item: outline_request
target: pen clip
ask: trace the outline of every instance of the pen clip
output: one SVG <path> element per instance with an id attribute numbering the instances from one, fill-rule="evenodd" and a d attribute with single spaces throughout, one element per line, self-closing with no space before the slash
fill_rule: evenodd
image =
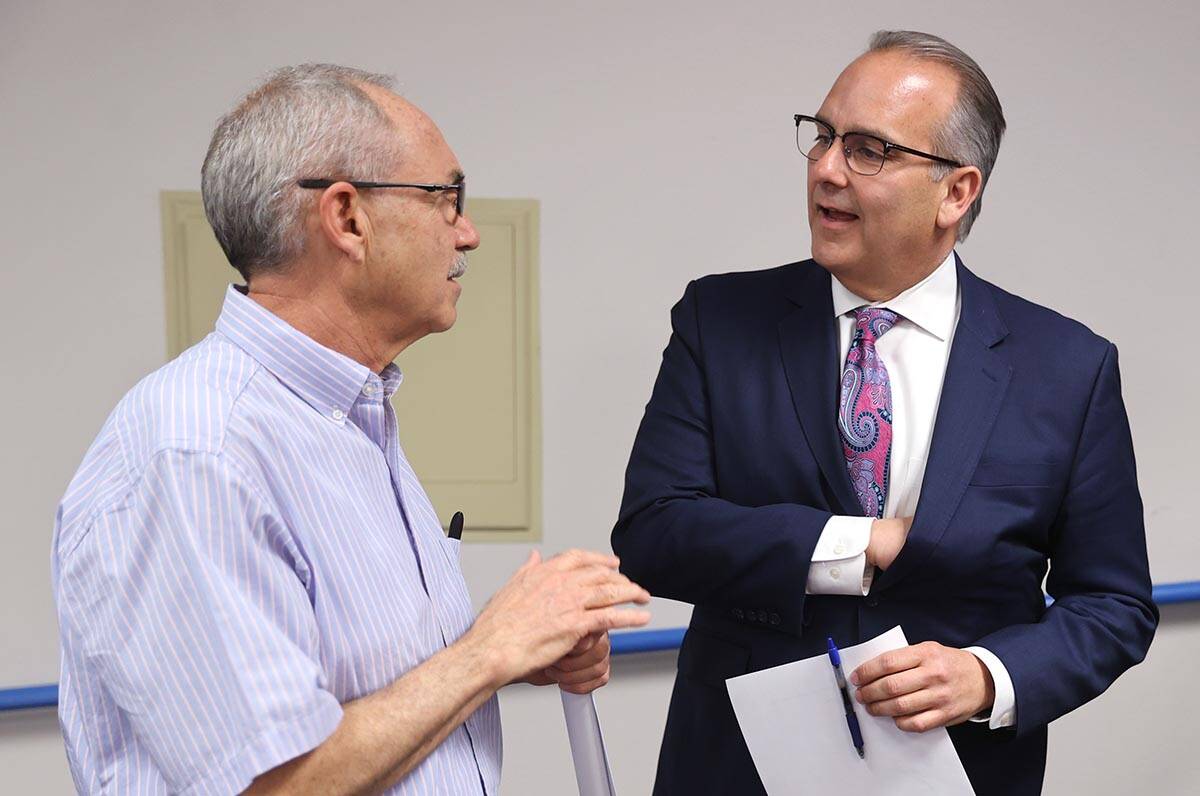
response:
<path id="1" fill-rule="evenodd" d="M 840 667 L 841 663 L 839 650 L 831 637 L 827 637 L 827 647 L 829 656 L 834 667 Z"/>

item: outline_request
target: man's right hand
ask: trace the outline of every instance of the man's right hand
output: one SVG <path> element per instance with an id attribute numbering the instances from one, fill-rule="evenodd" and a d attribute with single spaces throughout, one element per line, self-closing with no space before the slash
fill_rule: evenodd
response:
<path id="1" fill-rule="evenodd" d="M 872 524 L 866 555 L 867 563 L 881 570 L 887 570 L 892 564 L 905 544 L 914 517 L 896 518 L 876 519 Z"/>
<path id="2" fill-rule="evenodd" d="M 527 677 L 557 662 L 573 650 L 585 636 L 615 629 L 644 626 L 651 617 L 646 610 L 617 608 L 624 603 L 647 604 L 650 594 L 617 571 L 619 561 L 615 556 L 586 551 L 572 550 L 544 561 L 535 549 L 526 562 L 490 600 L 462 640 L 477 647 L 494 669 L 497 686 Z"/>

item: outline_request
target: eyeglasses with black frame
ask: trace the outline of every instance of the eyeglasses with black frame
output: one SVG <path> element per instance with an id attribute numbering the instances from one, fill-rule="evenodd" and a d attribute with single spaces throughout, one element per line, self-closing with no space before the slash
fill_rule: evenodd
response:
<path id="1" fill-rule="evenodd" d="M 842 149 L 851 170 L 863 176 L 873 176 L 879 174 L 892 151 L 900 151 L 958 168 L 964 165 L 952 160 L 890 142 L 871 134 L 854 131 L 839 134 L 827 123 L 815 117 L 795 113 L 797 149 L 810 161 L 817 161 L 826 154 L 837 138 L 842 138 Z"/>
<path id="2" fill-rule="evenodd" d="M 297 180 L 298 187 L 309 189 L 325 189 L 338 182 L 344 182 L 358 189 L 399 188 L 418 189 L 429 193 L 449 191 L 455 191 L 455 221 L 465 213 L 465 179 L 452 184 L 404 183 L 399 183 L 368 181 L 320 179 L 305 179 Z"/>

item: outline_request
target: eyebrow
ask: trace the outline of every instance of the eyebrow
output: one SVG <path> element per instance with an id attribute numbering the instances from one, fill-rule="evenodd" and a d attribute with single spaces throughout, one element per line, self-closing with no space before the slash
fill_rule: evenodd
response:
<path id="1" fill-rule="evenodd" d="M 465 181 L 465 173 L 460 169 L 456 169 L 451 172 L 451 174 L 447 184 L 457 184 Z"/>
<path id="2" fill-rule="evenodd" d="M 859 127 L 843 131 L 843 132 L 858 133 L 869 135 L 890 143 L 895 142 L 893 137 L 873 128 L 865 127 Z M 836 126 L 826 119 L 819 116 L 814 115 L 814 117 L 836 131 Z"/>

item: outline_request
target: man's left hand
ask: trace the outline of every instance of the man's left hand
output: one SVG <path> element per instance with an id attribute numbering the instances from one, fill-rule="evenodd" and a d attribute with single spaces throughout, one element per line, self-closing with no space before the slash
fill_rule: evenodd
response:
<path id="1" fill-rule="evenodd" d="M 607 632 L 587 635 L 565 656 L 551 666 L 527 678 L 527 682 L 536 685 L 547 685 L 551 683 L 558 683 L 562 691 L 578 694 L 586 694 L 599 688 L 608 682 L 610 675 L 610 642 Z"/>
<path id="2" fill-rule="evenodd" d="M 850 681 L 858 687 L 857 698 L 874 716 L 892 716 L 900 730 L 920 732 L 961 723 L 992 706 L 995 697 L 993 680 L 985 665 L 973 653 L 932 642 L 925 642 L 884 653 L 863 664 L 851 673 Z"/>

